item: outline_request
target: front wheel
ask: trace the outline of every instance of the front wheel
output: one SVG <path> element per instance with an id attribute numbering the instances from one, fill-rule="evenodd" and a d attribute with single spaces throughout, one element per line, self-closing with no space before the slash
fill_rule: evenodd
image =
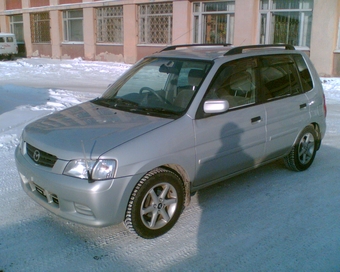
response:
<path id="1" fill-rule="evenodd" d="M 309 168 L 313 161 L 316 154 L 317 148 L 317 140 L 318 142 L 317 134 L 313 126 L 309 125 L 301 132 L 296 142 L 291 151 L 284 159 L 286 166 L 290 169 L 296 171 L 303 171 Z"/>
<path id="2" fill-rule="evenodd" d="M 138 183 L 135 187 L 131 195 L 128 205 L 124 222 L 125 226 L 131 231 L 144 238 L 149 239 L 157 237 L 164 234 L 172 228 L 177 221 L 182 211 L 184 203 L 184 188 L 181 179 L 174 173 L 168 170 L 160 168 L 158 168 L 146 174 Z"/>

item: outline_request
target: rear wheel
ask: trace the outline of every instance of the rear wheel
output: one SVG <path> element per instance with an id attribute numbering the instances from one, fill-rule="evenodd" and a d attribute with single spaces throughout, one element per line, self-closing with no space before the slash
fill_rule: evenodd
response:
<path id="1" fill-rule="evenodd" d="M 135 187 L 129 201 L 124 222 L 126 227 L 131 231 L 144 238 L 149 239 L 162 235 L 169 231 L 177 221 L 182 211 L 184 203 L 184 188 L 181 179 L 174 173 L 168 170 L 160 168 L 158 168 L 146 174 L 138 183 Z"/>
<path id="2" fill-rule="evenodd" d="M 291 151 L 284 159 L 286 166 L 290 169 L 296 171 L 303 171 L 309 168 L 313 161 L 316 154 L 317 148 L 317 144 L 318 140 L 317 135 L 313 126 L 309 125 L 302 131 L 297 140 Z"/>

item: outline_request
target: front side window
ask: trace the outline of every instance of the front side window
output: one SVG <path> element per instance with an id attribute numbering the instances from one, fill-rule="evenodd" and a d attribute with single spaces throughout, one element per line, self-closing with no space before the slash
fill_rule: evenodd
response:
<path id="1" fill-rule="evenodd" d="M 211 44 L 216 43 L 233 43 L 235 16 L 234 9 L 235 11 L 235 1 L 224 1 L 222 2 L 196 2 L 193 4 L 194 24 L 194 38 L 193 36 L 194 43 L 207 43 Z"/>
<path id="2" fill-rule="evenodd" d="M 96 10 L 97 16 L 97 43 L 110 43 L 123 44 L 123 6 L 113 6 L 111 7 L 99 8 Z"/>
<path id="3" fill-rule="evenodd" d="M 205 97 L 205 100 L 213 99 L 217 99 L 228 100 L 230 109 L 237 108 L 248 105 L 256 103 L 256 78 L 257 60 L 253 58 L 247 58 L 247 59 L 232 61 L 225 64 L 220 68 L 215 77 Z"/>
<path id="4" fill-rule="evenodd" d="M 212 64 L 211 62 L 162 58 L 149 58 L 144 60 L 135 66 L 124 76 L 114 83 L 103 96 L 94 102 L 101 105 L 140 114 L 151 115 L 175 118 L 181 116 L 189 106 L 191 102 L 201 85 Z"/>
<path id="5" fill-rule="evenodd" d="M 12 15 L 14 16 L 10 16 L 10 25 L 11 33 L 14 33 L 18 42 L 20 43 L 24 42 L 24 38 L 23 23 L 23 16 L 21 15 Z"/>
<path id="6" fill-rule="evenodd" d="M 42 12 L 40 13 L 33 13 L 30 15 L 31 31 L 31 35 L 32 43 L 44 43 L 49 42 L 51 41 L 50 34 L 50 22 L 49 13 L 47 12 Z"/>
<path id="7" fill-rule="evenodd" d="M 156 4 L 147 4 L 138 6 L 139 14 L 139 44 L 172 44 L 172 3 L 158 3 Z"/>
<path id="8" fill-rule="evenodd" d="M 63 11 L 63 21 L 64 37 L 64 41 L 67 42 L 82 42 L 83 40 L 83 10 L 71 10 L 67 11 Z"/>
<path id="9" fill-rule="evenodd" d="M 310 47 L 313 5 L 313 0 L 260 0 L 260 44 L 282 43 L 291 44 L 295 46 Z"/>

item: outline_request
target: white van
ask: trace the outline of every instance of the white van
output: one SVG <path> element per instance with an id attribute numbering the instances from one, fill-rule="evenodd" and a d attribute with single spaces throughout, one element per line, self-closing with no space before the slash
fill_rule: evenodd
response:
<path id="1" fill-rule="evenodd" d="M 11 33 L 0 33 L 0 58 L 6 57 L 10 59 L 12 56 L 18 54 L 18 47 L 15 35 Z"/>

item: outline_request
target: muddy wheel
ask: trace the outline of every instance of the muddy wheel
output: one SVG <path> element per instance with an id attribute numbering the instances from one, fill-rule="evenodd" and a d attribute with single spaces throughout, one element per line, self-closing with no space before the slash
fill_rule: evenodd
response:
<path id="1" fill-rule="evenodd" d="M 144 238 L 149 239 L 157 237 L 164 234 L 172 228 L 177 221 L 182 211 L 184 203 L 184 188 L 181 179 L 174 173 L 168 170 L 160 168 L 157 168 L 144 176 L 135 187 L 129 201 L 124 222 L 126 227 L 131 231 Z"/>
<path id="2" fill-rule="evenodd" d="M 309 168 L 313 162 L 317 149 L 317 134 L 313 126 L 309 125 L 302 131 L 297 140 L 291 151 L 284 159 L 286 166 L 290 169 L 296 171 L 303 171 Z"/>

